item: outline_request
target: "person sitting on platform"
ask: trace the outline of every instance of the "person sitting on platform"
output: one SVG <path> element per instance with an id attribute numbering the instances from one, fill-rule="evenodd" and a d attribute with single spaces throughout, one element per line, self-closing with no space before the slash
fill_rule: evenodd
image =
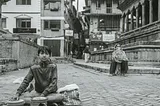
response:
<path id="1" fill-rule="evenodd" d="M 112 54 L 112 59 L 110 67 L 110 74 L 114 75 L 112 76 L 117 75 L 121 75 L 125 76 L 126 72 L 127 74 L 128 66 L 128 59 L 125 53 L 122 49 L 120 45 L 118 44 L 115 45 L 115 50 Z"/>
<path id="2" fill-rule="evenodd" d="M 12 98 L 12 100 L 16 100 L 23 99 L 27 104 L 30 103 L 32 98 L 35 97 L 47 97 L 49 103 L 50 102 L 54 103 L 61 102 L 63 99 L 63 95 L 59 94 L 56 93 L 58 87 L 57 86 L 57 65 L 52 63 L 50 58 L 51 54 L 51 50 L 47 47 L 43 47 L 45 46 L 41 47 L 40 47 L 38 51 L 38 58 L 37 56 L 36 64 L 30 67 L 30 69 L 28 73 L 25 77 L 19 88 L 18 88 L 16 93 Z M 33 90 L 28 93 L 24 92 L 31 82 L 32 82 L 33 78 L 35 83 L 34 86 L 34 90 Z"/>

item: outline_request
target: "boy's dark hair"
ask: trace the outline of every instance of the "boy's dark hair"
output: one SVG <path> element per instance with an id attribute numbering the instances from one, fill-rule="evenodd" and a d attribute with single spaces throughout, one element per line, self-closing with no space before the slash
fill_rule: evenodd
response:
<path id="1" fill-rule="evenodd" d="M 38 53 L 39 56 L 40 52 L 45 53 L 47 53 L 48 52 L 51 57 L 51 49 L 49 47 L 45 46 L 41 46 L 40 48 L 39 46 Z"/>

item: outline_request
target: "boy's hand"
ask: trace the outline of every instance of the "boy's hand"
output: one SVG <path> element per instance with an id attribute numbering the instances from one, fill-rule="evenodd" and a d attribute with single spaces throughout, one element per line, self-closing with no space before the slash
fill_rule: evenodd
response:
<path id="1" fill-rule="evenodd" d="M 41 94 L 40 97 L 45 97 L 44 94 Z"/>
<path id="2" fill-rule="evenodd" d="M 16 94 L 9 100 L 14 101 L 15 101 L 19 100 L 19 96 L 20 95 Z"/>

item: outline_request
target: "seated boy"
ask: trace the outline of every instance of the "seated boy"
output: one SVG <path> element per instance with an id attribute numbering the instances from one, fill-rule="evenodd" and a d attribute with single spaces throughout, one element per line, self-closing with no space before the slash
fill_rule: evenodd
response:
<path id="1" fill-rule="evenodd" d="M 20 98 L 22 99 L 27 103 L 31 102 L 31 98 L 36 97 L 47 97 L 48 101 L 55 102 L 61 102 L 63 98 L 64 97 L 60 94 L 56 94 L 57 88 L 57 68 L 56 64 L 52 64 L 50 57 L 51 53 L 51 50 L 49 48 L 45 47 L 40 47 L 38 51 L 38 56 L 36 62 L 36 64 L 31 67 L 28 73 L 25 77 L 19 88 L 18 88 L 16 93 L 12 99 L 13 100 L 19 100 Z M 34 83 L 34 90 L 27 94 L 28 93 L 24 93 L 24 92 L 30 83 L 34 78 L 35 85 Z"/>

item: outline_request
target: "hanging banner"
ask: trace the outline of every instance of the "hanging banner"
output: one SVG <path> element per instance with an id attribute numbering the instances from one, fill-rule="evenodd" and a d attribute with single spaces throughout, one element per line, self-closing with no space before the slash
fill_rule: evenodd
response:
<path id="1" fill-rule="evenodd" d="M 65 36 L 73 36 L 73 30 L 65 30 Z"/>
<path id="2" fill-rule="evenodd" d="M 95 33 L 91 34 L 90 38 L 92 42 L 93 41 L 102 41 L 103 35 L 102 33 Z"/>
<path id="3" fill-rule="evenodd" d="M 116 40 L 115 39 L 115 34 L 103 34 L 103 41 L 108 41 L 108 42 Z"/>

